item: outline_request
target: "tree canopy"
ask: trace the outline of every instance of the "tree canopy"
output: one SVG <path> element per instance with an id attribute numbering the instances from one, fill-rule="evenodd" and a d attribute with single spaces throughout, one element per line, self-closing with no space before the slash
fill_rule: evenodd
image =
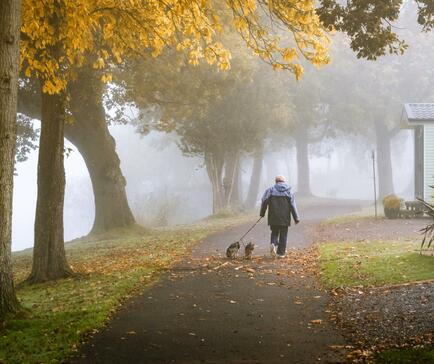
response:
<path id="1" fill-rule="evenodd" d="M 401 13 L 406 6 L 412 6 L 412 1 L 406 0 L 384 0 L 380 1 L 372 0 L 355 0 L 343 2 L 338 0 L 321 0 L 318 10 L 321 20 L 325 26 L 329 26 L 348 35 L 350 39 L 350 46 L 359 58 L 366 58 L 370 60 L 374 60 L 389 53 L 396 54 L 403 54 L 409 45 L 395 33 L 398 28 L 395 25 L 399 18 Z M 434 25 L 434 6 L 431 0 L 414 0 L 417 7 L 417 22 L 422 26 L 422 30 L 426 31 L 430 31 Z"/>
<path id="2" fill-rule="evenodd" d="M 195 66 L 203 59 L 210 64 L 217 64 L 220 69 L 229 69 L 231 55 L 219 39 L 225 28 L 229 27 L 238 31 L 249 48 L 276 68 L 290 70 L 299 78 L 303 72 L 299 60 L 302 56 L 317 66 L 328 63 L 328 38 L 316 12 L 314 0 L 292 1 L 279 1 L 229 0 L 216 2 L 211 0 L 191 1 L 182 0 L 152 1 L 133 0 L 122 2 L 107 0 L 90 1 L 86 0 L 51 0 L 42 2 L 35 0 L 25 0 L 23 4 L 23 16 L 21 55 L 21 63 L 27 77 L 35 76 L 44 80 L 43 91 L 52 94 L 64 89 L 68 81 L 74 77 L 74 68 L 87 62 L 89 54 L 94 55 L 92 62 L 94 68 L 103 69 L 109 62 L 120 63 L 127 54 L 159 56 L 166 46 L 173 46 L 187 53 L 189 62 Z M 292 43 L 285 46 L 273 29 L 273 24 L 292 34 Z M 108 82 L 111 78 L 108 72 L 102 78 Z"/>

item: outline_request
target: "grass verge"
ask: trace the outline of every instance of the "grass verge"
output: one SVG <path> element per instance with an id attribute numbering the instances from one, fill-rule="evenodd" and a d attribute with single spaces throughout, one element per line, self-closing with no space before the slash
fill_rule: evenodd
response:
<path id="1" fill-rule="evenodd" d="M 434 279 L 434 257 L 421 255 L 416 250 L 420 247 L 420 243 L 396 241 L 371 241 L 367 242 L 331 242 L 322 244 L 318 246 L 320 256 L 319 261 L 322 282 L 328 288 L 359 286 L 379 286 L 399 284 Z M 373 362 L 380 364 L 401 364 L 434 363 L 434 348 L 408 348 L 390 349 L 379 352 L 373 358 Z"/>
<path id="2" fill-rule="evenodd" d="M 376 364 L 413 364 L 430 363 L 434 363 L 434 348 L 410 348 L 408 349 L 398 349 L 388 350 L 381 352 L 376 355 L 374 359 Z"/>
<path id="3" fill-rule="evenodd" d="M 20 284 L 17 293 L 23 307 L 29 311 L 28 317 L 10 319 L 3 323 L 0 333 L 0 363 L 61 363 L 75 352 L 80 344 L 89 334 L 97 332 L 104 324 L 117 307 L 137 289 L 150 285 L 157 281 L 162 271 L 170 267 L 188 253 L 195 244 L 210 234 L 229 227 L 238 225 L 253 220 L 251 215 L 239 215 L 221 219 L 206 220 L 194 225 L 147 231 L 136 229 L 118 231 L 112 236 L 106 235 L 89 239 L 80 239 L 65 245 L 69 263 L 77 274 L 70 278 L 31 286 Z M 13 254 L 16 281 L 20 282 L 29 274 L 31 266 L 31 250 Z"/>
<path id="4" fill-rule="evenodd" d="M 375 211 L 374 206 L 365 206 L 359 211 L 343 215 L 339 215 L 334 217 L 329 218 L 322 222 L 323 225 L 336 224 L 342 224 L 360 221 L 363 220 L 368 220 L 375 219 Z M 378 220 L 382 220 L 385 219 L 382 207 L 379 207 L 377 212 Z"/>
<path id="5" fill-rule="evenodd" d="M 434 279 L 434 257 L 424 256 L 415 251 L 419 248 L 420 243 L 388 241 L 370 241 L 368 242 L 330 242 L 319 245 L 319 261 L 323 283 L 328 288 L 333 288 L 347 286 L 376 286 L 396 284 Z"/>

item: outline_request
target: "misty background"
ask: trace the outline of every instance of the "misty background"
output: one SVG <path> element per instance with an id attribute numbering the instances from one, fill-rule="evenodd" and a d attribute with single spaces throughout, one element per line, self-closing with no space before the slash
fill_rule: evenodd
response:
<path id="1" fill-rule="evenodd" d="M 165 222 L 152 220 L 165 212 L 165 208 L 169 207 L 167 224 L 176 224 L 189 223 L 212 214 L 212 190 L 201 159 L 183 156 L 176 144 L 176 137 L 159 132 L 154 132 L 144 137 L 137 134 L 133 126 L 110 126 L 110 131 L 115 139 L 120 157 L 122 170 L 127 180 L 127 192 L 131 207 L 138 222 L 148 226 Z M 354 137 L 354 140 L 337 140 L 325 142 L 312 148 L 311 161 L 311 175 L 312 191 L 315 196 L 338 198 L 373 200 L 373 181 L 371 153 L 360 145 L 361 141 Z M 66 144 L 73 150 L 65 160 L 65 167 L 67 184 L 65 198 L 65 237 L 66 241 L 88 234 L 92 226 L 94 215 L 94 204 L 91 184 L 87 169 L 81 156 L 71 144 Z M 33 247 L 33 231 L 36 197 L 37 151 L 32 151 L 27 161 L 17 164 L 17 173 L 14 182 L 13 251 Z M 392 143 L 395 187 L 399 196 L 413 198 L 413 146 L 412 131 L 402 130 Z M 274 176 L 278 174 L 286 174 L 289 184 L 296 188 L 297 172 L 294 146 L 278 151 L 273 151 L 265 154 L 263 175 L 261 179 L 261 191 L 273 183 Z M 252 158 L 244 158 L 242 165 L 243 184 L 247 186 L 252 167 Z"/>
<path id="2" fill-rule="evenodd" d="M 394 192 L 401 198 L 414 199 L 414 155 L 413 130 L 400 130 L 400 121 L 404 102 L 433 102 L 430 86 L 433 82 L 432 62 L 434 58 L 432 33 L 421 33 L 409 9 L 409 13 L 404 12 L 398 31 L 410 46 L 403 56 L 386 56 L 374 62 L 358 59 L 349 48 L 347 40 L 342 36 L 333 36 L 332 64 L 319 70 L 307 66 L 305 75 L 298 84 L 287 76 L 289 82 L 282 82 L 282 74 L 260 66 L 254 66 L 252 80 L 259 80 L 249 87 L 259 88 L 266 93 L 291 94 L 284 111 L 277 111 L 282 119 L 296 120 L 295 126 L 282 126 L 263 138 L 264 149 L 258 197 L 259 202 L 264 189 L 273 184 L 274 175 L 281 174 L 286 175 L 289 184 L 298 190 L 297 146 L 295 135 L 299 126 L 303 131 L 311 127 L 314 137 L 308 146 L 312 195 L 327 198 L 353 199 L 373 201 L 373 176 L 371 152 L 379 149 L 375 141 L 382 138 L 376 129 L 379 121 L 395 132 L 390 137 L 391 160 Z M 145 226 L 162 226 L 189 223 L 213 214 L 213 190 L 205 167 L 204 158 L 199 155 L 186 155 L 180 146 L 182 137 L 175 132 L 152 131 L 138 134 L 138 122 L 125 125 L 112 124 L 109 129 L 116 142 L 116 148 L 121 161 L 121 168 L 127 182 L 126 189 L 130 205 L 137 222 Z M 65 159 L 66 185 L 64 220 L 66 241 L 85 235 L 91 230 L 94 217 L 94 198 L 87 168 L 77 149 L 67 141 L 66 146 L 70 151 Z M 28 153 L 28 160 L 17 163 L 14 190 L 13 225 L 13 251 L 33 247 L 33 230 L 37 188 L 37 149 Z M 239 188 L 242 200 L 246 197 L 253 167 L 253 154 L 245 152 L 240 158 Z M 243 105 L 235 95 L 229 108 L 245 107 L 253 108 L 259 105 Z M 269 116 L 261 118 L 265 124 L 274 122 Z M 314 103 L 309 103 L 309 92 L 315 95 Z M 261 107 L 267 111 L 268 101 L 264 100 Z M 34 128 L 39 130 L 39 122 L 34 119 Z M 211 145 L 216 141 L 211 139 L 207 142 Z M 156 118 L 155 112 L 149 118 Z"/>

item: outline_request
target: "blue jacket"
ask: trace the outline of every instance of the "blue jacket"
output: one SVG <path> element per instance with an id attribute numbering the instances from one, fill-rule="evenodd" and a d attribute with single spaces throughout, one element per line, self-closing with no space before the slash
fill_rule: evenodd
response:
<path id="1" fill-rule="evenodd" d="M 291 190 L 291 188 L 285 182 L 279 182 L 267 189 L 263 195 L 260 213 L 260 216 L 264 217 L 268 207 L 268 225 L 274 225 L 287 226 L 291 225 L 291 214 L 295 221 L 299 221 L 299 216 L 296 205 L 294 195 Z"/>

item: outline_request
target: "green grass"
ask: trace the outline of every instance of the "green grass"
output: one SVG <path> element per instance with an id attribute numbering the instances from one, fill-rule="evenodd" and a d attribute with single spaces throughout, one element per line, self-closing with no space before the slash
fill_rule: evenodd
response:
<path id="1" fill-rule="evenodd" d="M 411 348 L 407 349 L 398 349 L 388 350 L 378 353 L 374 359 L 376 364 L 413 364 L 430 363 L 434 363 L 434 348 Z"/>
<path id="2" fill-rule="evenodd" d="M 420 247 L 420 243 L 389 241 L 372 241 L 368 242 L 330 242 L 319 245 L 319 260 L 322 281 L 327 288 L 359 286 L 379 286 L 413 282 L 434 279 L 434 257 L 421 255 L 415 251 Z M 374 358 L 374 362 L 380 364 L 405 364 L 434 363 L 434 348 L 409 348 L 407 349 L 392 349 L 379 352 Z"/>
<path id="3" fill-rule="evenodd" d="M 375 211 L 374 206 L 367 206 L 356 212 L 343 215 L 340 215 L 326 219 L 322 224 L 324 225 L 335 224 L 341 224 L 350 223 L 363 220 L 371 220 L 375 219 Z M 378 206 L 378 213 L 377 211 L 378 220 L 383 220 L 385 219 L 382 206 Z"/>
<path id="4" fill-rule="evenodd" d="M 434 257 L 424 256 L 415 251 L 419 248 L 420 243 L 388 241 L 371 241 L 369 242 L 330 242 L 319 245 L 319 261 L 324 285 L 329 288 L 348 286 L 387 285 L 434 279 Z"/>
<path id="5" fill-rule="evenodd" d="M 31 286 L 24 284 L 18 286 L 17 295 L 28 314 L 5 321 L 0 332 L 0 363 L 61 363 L 73 353 L 88 334 L 101 327 L 121 303 L 138 289 L 151 285 L 157 281 L 162 272 L 185 256 L 195 244 L 210 234 L 219 230 L 252 220 L 250 215 L 239 215 L 228 219 L 206 220 L 192 226 L 182 226 L 151 231 L 138 228 L 117 231 L 111 236 L 107 234 L 87 239 L 79 239 L 72 243 L 66 244 L 67 258 L 77 275 L 70 278 Z M 21 281 L 29 274 L 31 265 L 31 250 L 14 254 L 14 270 L 17 282 Z"/>

